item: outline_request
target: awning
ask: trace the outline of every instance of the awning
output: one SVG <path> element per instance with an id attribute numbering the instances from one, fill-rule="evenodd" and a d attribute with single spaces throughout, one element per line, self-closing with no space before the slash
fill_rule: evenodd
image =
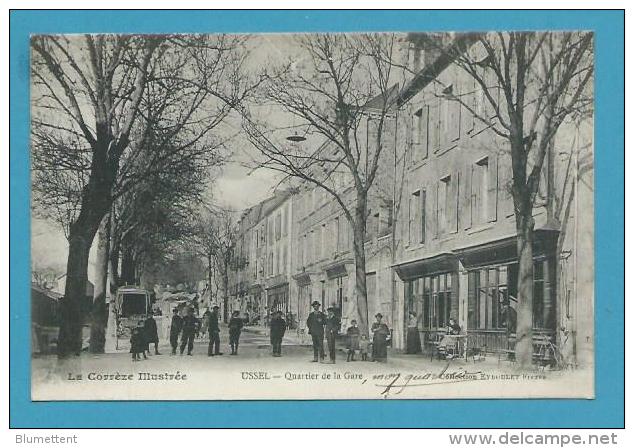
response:
<path id="1" fill-rule="evenodd" d="M 271 289 L 279 287 L 288 284 L 288 279 L 286 275 L 284 274 L 279 274 L 266 282 L 266 290 Z"/>
<path id="2" fill-rule="evenodd" d="M 458 268 L 458 259 L 454 253 L 442 253 L 431 257 L 415 260 L 393 265 L 393 267 L 401 280 L 408 280 L 420 277 L 439 273 L 456 271 Z"/>
<path id="3" fill-rule="evenodd" d="M 517 238 L 516 235 L 490 242 L 468 247 L 455 249 L 454 252 L 465 268 L 478 267 L 492 264 L 509 263 L 517 261 L 518 257 L 517 250 Z M 536 229 L 533 233 L 533 257 L 548 256 L 553 255 L 556 250 L 556 244 L 559 231 L 550 229 Z"/>
<path id="4" fill-rule="evenodd" d="M 316 273 L 308 272 L 302 272 L 292 276 L 292 277 L 296 282 L 298 286 L 306 286 L 310 284 L 312 282 L 311 275 L 313 275 Z"/>
<path id="5" fill-rule="evenodd" d="M 344 259 L 338 260 L 323 267 L 323 269 L 326 274 L 328 279 L 332 279 L 348 275 L 347 265 L 351 265 L 354 264 L 354 260 L 351 258 L 346 258 Z"/>

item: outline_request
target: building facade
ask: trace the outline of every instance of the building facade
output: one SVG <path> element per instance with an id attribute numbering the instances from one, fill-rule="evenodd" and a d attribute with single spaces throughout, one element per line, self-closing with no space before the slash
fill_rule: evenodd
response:
<path id="1" fill-rule="evenodd" d="M 481 115 L 494 117 L 482 90 L 464 70 L 447 60 L 440 61 L 420 56 L 409 60 L 427 60 L 416 78 L 405 85 L 402 95 L 406 100 L 399 109 L 398 145 L 408 161 L 405 171 L 402 204 L 397 217 L 397 254 L 394 268 L 401 282 L 398 308 L 402 308 L 403 326 L 408 311 L 416 311 L 423 342 L 428 340 L 454 317 L 476 346 L 495 351 L 507 347 L 509 320 L 517 305 L 518 264 L 514 207 L 511 192 L 512 173 L 509 143 L 492 132 L 455 98 L 459 97 Z M 534 333 L 547 335 L 553 339 L 570 365 L 592 365 L 593 265 L 591 261 L 593 234 L 592 124 L 591 119 L 580 123 L 567 122 L 562 125 L 554 143 L 548 150 L 533 214 L 535 220 L 533 321 Z M 425 53 L 425 48 L 412 46 L 409 52 Z M 578 201 L 583 201 L 583 219 L 579 219 Z M 589 255 L 583 264 L 577 262 L 579 254 Z M 488 87 L 491 94 L 498 95 L 498 90 Z"/>
<path id="2" fill-rule="evenodd" d="M 272 310 L 280 310 L 286 313 L 291 309 L 291 297 L 289 292 L 291 256 L 290 258 L 292 223 L 292 209 L 291 192 L 281 191 L 258 204 L 244 211 L 237 225 L 236 249 L 230 277 L 230 288 L 232 299 L 232 308 L 249 314 L 251 320 L 258 318 L 263 323 Z"/>

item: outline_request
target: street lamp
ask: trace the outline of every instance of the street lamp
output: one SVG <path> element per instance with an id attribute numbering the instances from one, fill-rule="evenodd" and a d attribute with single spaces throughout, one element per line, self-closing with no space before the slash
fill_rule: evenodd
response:
<path id="1" fill-rule="evenodd" d="M 306 137 L 304 136 L 300 136 L 296 131 L 294 134 L 287 137 L 286 136 L 286 140 L 297 143 L 297 142 L 301 142 L 306 140 Z"/>

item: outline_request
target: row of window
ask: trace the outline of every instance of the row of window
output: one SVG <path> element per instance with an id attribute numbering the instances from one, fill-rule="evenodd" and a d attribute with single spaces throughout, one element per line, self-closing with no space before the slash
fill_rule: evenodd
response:
<path id="1" fill-rule="evenodd" d="M 498 194 L 498 181 L 497 164 L 488 157 L 484 157 L 471 166 L 466 171 L 460 171 L 441 177 L 437 183 L 415 191 L 411 193 L 407 210 L 408 216 L 406 223 L 404 239 L 409 245 L 425 244 L 429 236 L 437 236 L 458 231 L 461 224 L 465 229 L 497 220 Z"/>
<path id="2" fill-rule="evenodd" d="M 345 252 L 351 249 L 353 240 L 352 228 L 345 217 L 339 216 L 328 222 L 323 223 L 310 231 L 300 236 L 298 243 L 298 258 L 299 266 L 305 266 L 323 259 L 332 255 L 332 254 Z"/>
<path id="3" fill-rule="evenodd" d="M 279 209 L 276 213 L 271 215 L 263 221 L 261 225 L 256 228 L 253 233 L 253 245 L 256 249 L 267 246 L 267 240 L 270 246 L 275 242 L 280 240 L 287 235 L 288 231 L 287 221 L 288 217 L 287 205 Z"/>
<path id="4" fill-rule="evenodd" d="M 270 249 L 267 254 L 260 258 L 254 257 L 253 275 L 257 278 L 259 276 L 270 277 L 289 272 L 287 268 L 288 255 L 287 244 L 283 243 L 274 248 Z"/>
<path id="5" fill-rule="evenodd" d="M 409 141 L 412 146 L 413 159 L 416 163 L 428 157 L 429 153 L 446 148 L 463 137 L 477 134 L 478 129 L 482 129 L 488 125 L 484 122 L 491 122 L 495 121 L 497 113 L 493 108 L 483 89 L 475 80 L 470 80 L 468 85 L 459 86 L 452 84 L 442 87 L 438 86 L 429 95 L 424 104 L 420 104 L 412 114 L 409 128 L 410 134 Z M 500 92 L 494 73 L 489 70 L 482 73 L 485 83 L 489 87 L 487 91 L 498 105 Z M 461 102 L 471 109 L 472 113 Z"/>

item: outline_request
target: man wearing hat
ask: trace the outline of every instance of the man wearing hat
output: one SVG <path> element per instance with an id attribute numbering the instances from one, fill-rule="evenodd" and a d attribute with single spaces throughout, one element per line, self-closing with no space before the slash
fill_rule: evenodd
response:
<path id="1" fill-rule="evenodd" d="M 208 320 L 209 341 L 208 350 L 208 356 L 223 355 L 219 350 L 220 342 L 220 338 L 219 317 L 218 312 L 219 308 L 217 305 L 213 307 L 212 311 L 210 314 Z"/>
<path id="2" fill-rule="evenodd" d="M 326 323 L 325 327 L 326 337 L 328 345 L 330 362 L 334 364 L 335 363 L 336 347 L 336 337 L 340 331 L 341 323 L 340 319 L 336 316 L 334 307 L 329 307 L 327 310 L 328 314 L 326 319 Z"/>
<path id="3" fill-rule="evenodd" d="M 277 357 L 281 357 L 282 343 L 283 337 L 285 333 L 286 329 L 286 322 L 283 318 L 283 313 L 280 309 L 272 313 L 272 317 L 270 323 L 270 338 L 272 349 L 272 356 Z"/>
<path id="4" fill-rule="evenodd" d="M 324 334 L 324 327 L 326 323 L 326 317 L 324 313 L 319 310 L 321 305 L 318 301 L 314 301 L 311 305 L 313 309 L 309 315 L 307 321 L 307 326 L 312 339 L 314 358 L 312 362 L 317 362 L 324 359 L 324 348 L 323 344 Z"/>

